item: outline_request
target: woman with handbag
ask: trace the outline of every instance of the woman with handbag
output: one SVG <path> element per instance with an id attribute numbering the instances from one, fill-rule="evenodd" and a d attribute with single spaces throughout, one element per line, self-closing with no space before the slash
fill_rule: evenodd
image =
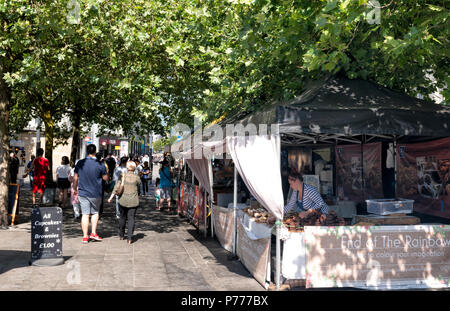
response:
<path id="1" fill-rule="evenodd" d="M 139 201 L 140 185 L 141 181 L 139 176 L 134 173 L 136 166 L 135 162 L 129 160 L 126 165 L 127 169 L 126 173 L 121 175 L 120 180 L 115 186 L 108 201 L 110 204 L 115 195 L 119 196 L 119 201 L 118 199 L 120 213 L 119 226 L 119 234 L 120 240 L 124 240 L 126 222 L 128 221 L 128 232 L 127 236 L 128 244 L 131 244 L 135 225 L 135 217 L 137 209 L 139 205 Z"/>

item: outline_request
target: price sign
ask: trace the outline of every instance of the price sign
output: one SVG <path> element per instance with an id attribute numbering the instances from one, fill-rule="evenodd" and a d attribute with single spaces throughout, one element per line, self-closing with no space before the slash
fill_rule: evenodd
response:
<path id="1" fill-rule="evenodd" d="M 31 216 L 31 259 L 33 260 L 55 258 L 62 258 L 62 209 L 58 207 L 42 207 L 33 209 Z"/>

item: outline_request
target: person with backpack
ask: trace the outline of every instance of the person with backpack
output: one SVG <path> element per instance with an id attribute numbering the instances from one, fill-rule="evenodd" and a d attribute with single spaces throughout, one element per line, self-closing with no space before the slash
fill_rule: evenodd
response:
<path id="1" fill-rule="evenodd" d="M 141 181 L 138 175 L 133 172 L 136 170 L 136 163 L 133 161 L 128 161 L 126 165 L 127 172 L 123 173 L 116 184 L 112 193 L 108 200 L 110 204 L 115 195 L 119 197 L 118 201 L 120 213 L 119 228 L 119 236 L 120 240 L 124 240 L 126 223 L 128 222 L 127 240 L 130 245 L 133 241 L 133 234 L 135 226 L 135 217 L 137 209 L 139 205 L 139 201 L 140 185 Z"/>

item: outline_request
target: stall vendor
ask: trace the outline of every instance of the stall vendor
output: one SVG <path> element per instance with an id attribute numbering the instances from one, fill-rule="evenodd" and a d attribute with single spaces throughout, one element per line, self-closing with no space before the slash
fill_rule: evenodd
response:
<path id="1" fill-rule="evenodd" d="M 288 174 L 288 179 L 290 186 L 293 191 L 289 201 L 284 208 L 284 214 L 292 210 L 296 212 L 300 213 L 300 217 L 304 217 L 314 210 L 320 209 L 323 214 L 328 214 L 328 206 L 324 201 L 316 188 L 309 185 L 303 183 L 303 176 L 299 173 L 294 170 Z"/>

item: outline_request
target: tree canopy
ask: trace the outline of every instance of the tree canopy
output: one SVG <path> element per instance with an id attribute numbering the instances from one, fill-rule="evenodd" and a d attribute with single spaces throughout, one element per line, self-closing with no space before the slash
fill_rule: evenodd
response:
<path id="1" fill-rule="evenodd" d="M 340 72 L 350 78 L 368 79 L 398 91 L 414 96 L 422 95 L 426 98 L 437 92 L 443 95 L 445 104 L 449 99 L 449 4 L 440 0 L 413 1 L 405 0 L 180 0 L 53 0 L 49 1 L 3 0 L 0 4 L 0 142 L 3 151 L 0 155 L 0 192 L 5 194 L 7 151 L 9 133 L 22 129 L 31 118 L 40 117 L 46 125 L 46 149 L 52 149 L 58 138 L 64 140 L 69 136 L 78 137 L 83 127 L 97 122 L 102 132 L 120 129 L 127 135 L 154 132 L 163 134 L 176 123 L 193 124 L 194 116 L 207 123 L 226 114 L 255 110 L 275 100 L 288 100 L 303 91 L 306 80 Z M 0 199 L 0 208 L 8 198 L 3 195 Z M 68 125 L 61 124 L 61 119 L 68 119 Z"/>

